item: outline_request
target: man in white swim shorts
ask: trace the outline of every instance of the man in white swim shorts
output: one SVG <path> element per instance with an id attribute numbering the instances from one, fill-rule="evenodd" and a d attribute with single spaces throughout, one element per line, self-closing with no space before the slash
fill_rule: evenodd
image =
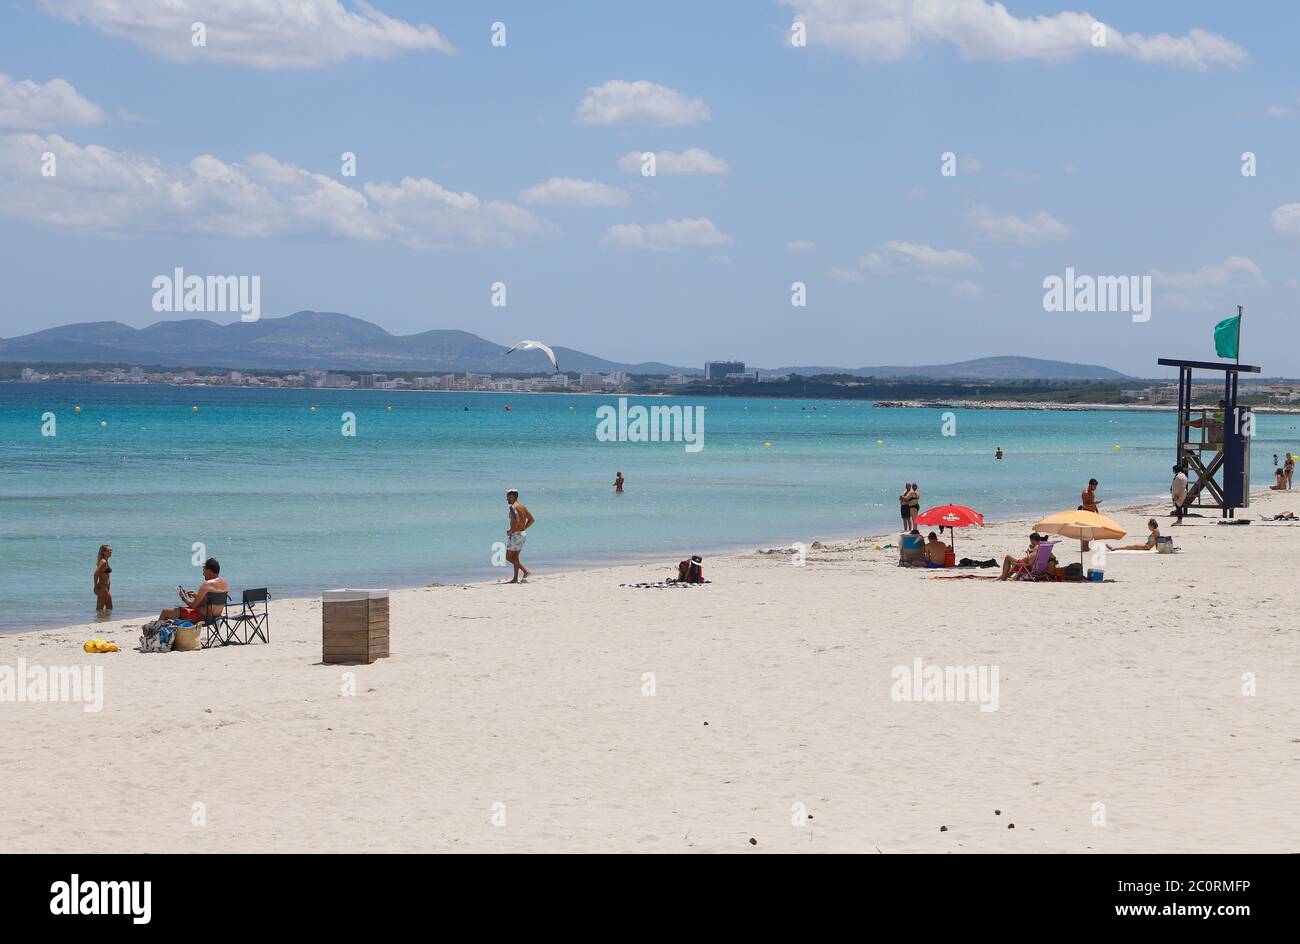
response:
<path id="1" fill-rule="evenodd" d="M 534 524 L 536 519 L 524 504 L 518 500 L 519 492 L 511 488 L 506 494 L 509 510 L 509 520 L 510 526 L 507 532 L 506 557 L 514 569 L 514 576 L 510 583 L 526 582 L 531 573 L 520 561 L 519 555 L 525 543 L 527 528 Z"/>

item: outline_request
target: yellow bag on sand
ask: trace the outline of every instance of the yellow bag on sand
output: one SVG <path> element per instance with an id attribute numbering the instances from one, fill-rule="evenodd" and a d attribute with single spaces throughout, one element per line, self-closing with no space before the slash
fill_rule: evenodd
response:
<path id="1" fill-rule="evenodd" d="M 194 651 L 200 648 L 199 639 L 200 628 L 197 624 L 189 627 L 176 627 L 173 646 L 174 651 Z"/>
<path id="2" fill-rule="evenodd" d="M 88 653 L 103 653 L 116 652 L 120 651 L 118 645 L 108 640 L 96 639 L 90 639 L 85 642 L 83 646 L 83 650 Z"/>

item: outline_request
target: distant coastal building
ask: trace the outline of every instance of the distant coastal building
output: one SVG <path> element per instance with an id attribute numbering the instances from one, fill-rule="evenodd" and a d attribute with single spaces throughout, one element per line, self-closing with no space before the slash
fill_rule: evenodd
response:
<path id="1" fill-rule="evenodd" d="M 744 374 L 746 365 L 743 361 L 710 361 L 705 363 L 705 379 L 709 381 L 718 381 L 724 379 L 730 374 Z"/>

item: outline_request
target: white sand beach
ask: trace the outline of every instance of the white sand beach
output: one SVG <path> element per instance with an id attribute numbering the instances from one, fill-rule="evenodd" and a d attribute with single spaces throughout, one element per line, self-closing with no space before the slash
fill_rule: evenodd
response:
<path id="1" fill-rule="evenodd" d="M 1170 529 L 1182 553 L 1112 555 L 1103 585 L 936 579 L 936 571 L 900 569 L 878 539 L 812 548 L 802 568 L 786 552 L 705 559 L 707 587 L 625 590 L 619 583 L 668 577 L 672 562 L 542 576 L 523 586 L 484 584 L 394 591 L 391 656 L 372 665 L 322 665 L 320 600 L 272 600 L 271 644 L 149 656 L 135 651 L 139 620 L 0 636 L 0 666 L 103 666 L 102 711 L 64 703 L 1 702 L 0 785 L 6 800 L 0 843 L 5 852 L 518 851 L 676 851 L 1085 852 L 1300 851 L 1300 622 L 1296 576 L 1300 525 L 1263 523 L 1264 514 L 1300 509 L 1300 493 L 1263 493 L 1246 512 L 1250 526 L 1223 527 L 1207 516 Z M 892 670 L 923 664 L 997 668 L 996 711 L 974 704 L 894 701 Z M 1032 520 L 960 532 L 957 555 L 985 558 L 1023 550 Z M 1149 508 L 1106 509 L 1140 542 Z M 90 637 L 114 639 L 123 652 L 89 656 L 81 644 Z M 544 564 L 546 542 L 540 527 L 525 560 Z M 1065 541 L 1061 560 L 1077 559 L 1078 542 Z M 237 560 L 226 563 L 233 586 L 242 586 Z"/>

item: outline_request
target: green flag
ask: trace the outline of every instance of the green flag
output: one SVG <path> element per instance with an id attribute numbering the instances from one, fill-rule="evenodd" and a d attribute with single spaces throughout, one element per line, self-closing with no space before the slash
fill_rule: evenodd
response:
<path id="1" fill-rule="evenodd" d="M 1239 316 L 1234 316 L 1220 322 L 1215 326 L 1214 333 L 1215 346 L 1217 355 L 1224 358 L 1238 358 L 1239 324 Z"/>

